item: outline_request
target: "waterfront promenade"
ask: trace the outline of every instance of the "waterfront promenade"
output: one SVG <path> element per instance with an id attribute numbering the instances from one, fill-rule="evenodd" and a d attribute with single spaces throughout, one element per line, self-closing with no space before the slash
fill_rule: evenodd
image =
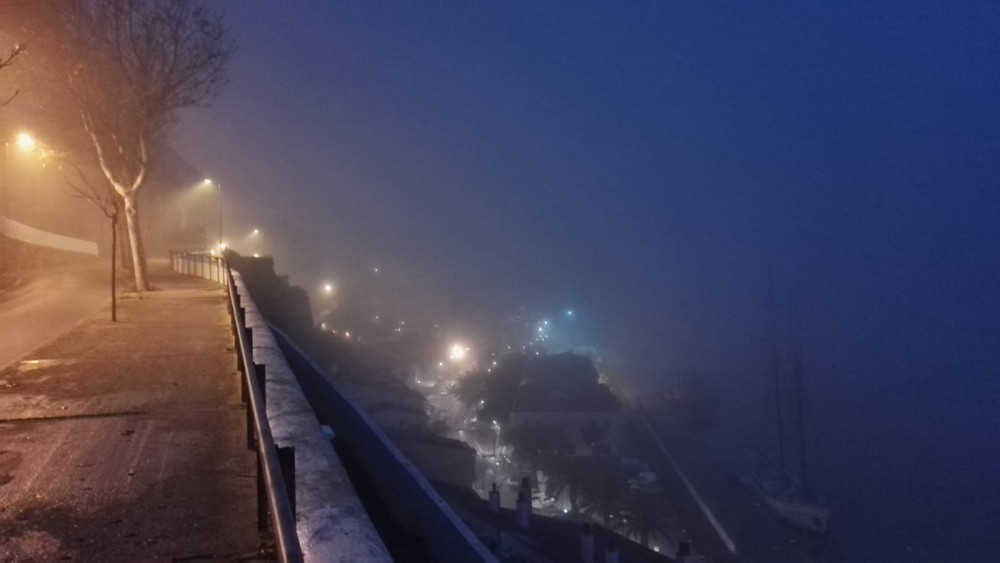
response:
<path id="1" fill-rule="evenodd" d="M 246 448 L 245 412 L 240 395 L 224 290 L 213 282 L 171 273 L 165 263 L 151 263 L 151 282 L 157 290 L 120 300 L 117 323 L 111 323 L 106 309 L 0 371 L 0 561 L 70 559 L 76 561 L 221 559 L 255 559 L 260 542 L 256 521 L 255 455 Z"/>

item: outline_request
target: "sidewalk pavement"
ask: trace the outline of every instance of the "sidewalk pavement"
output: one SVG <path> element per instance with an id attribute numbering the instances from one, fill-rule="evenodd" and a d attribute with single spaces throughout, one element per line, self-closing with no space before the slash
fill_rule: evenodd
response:
<path id="1" fill-rule="evenodd" d="M 255 456 L 246 448 L 244 407 L 241 403 L 224 290 L 215 283 L 170 272 L 165 265 L 151 263 L 151 283 L 159 290 L 125 298 L 119 304 L 119 322 L 111 323 L 105 310 L 0 373 L 0 561 L 61 559 L 79 561 L 211 559 L 253 558 L 260 542 L 256 524 Z"/>

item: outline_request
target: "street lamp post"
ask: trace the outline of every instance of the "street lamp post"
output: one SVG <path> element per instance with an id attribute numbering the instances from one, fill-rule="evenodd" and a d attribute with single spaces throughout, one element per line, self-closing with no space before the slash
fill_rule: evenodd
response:
<path id="1" fill-rule="evenodd" d="M 221 183 L 216 184 L 217 188 L 218 198 L 218 213 L 219 243 L 220 253 L 224 252 L 223 243 L 223 231 L 222 192 L 222 188 Z"/>
<path id="2" fill-rule="evenodd" d="M 8 171 L 10 164 L 9 139 L 4 138 L 4 150 L 2 180 L 3 185 L 2 206 L 0 213 L 2 220 L 0 223 L 0 235 L 2 235 L 2 241 L 0 241 L 0 262 L 2 262 L 4 269 L 8 269 L 10 260 L 9 255 L 8 234 L 10 221 L 9 216 L 9 197 L 10 185 L 9 187 L 10 176 Z M 34 150 L 36 146 L 34 138 L 30 135 L 26 133 L 20 133 L 17 137 L 17 143 L 19 148 L 25 152 L 30 152 Z"/>
<path id="3" fill-rule="evenodd" d="M 4 155 L 2 177 L 3 186 L 2 207 L 0 211 L 0 243 L 0 262 L 4 271 L 8 270 L 7 218 L 8 212 L 8 188 L 9 147 L 9 143 L 5 138 L 4 145 Z"/>
<path id="4" fill-rule="evenodd" d="M 209 185 L 214 185 L 217 189 L 218 224 L 218 246 L 220 253 L 224 251 L 223 244 L 223 225 L 222 188 L 221 183 L 214 182 L 210 179 L 206 178 L 203 183 Z"/>

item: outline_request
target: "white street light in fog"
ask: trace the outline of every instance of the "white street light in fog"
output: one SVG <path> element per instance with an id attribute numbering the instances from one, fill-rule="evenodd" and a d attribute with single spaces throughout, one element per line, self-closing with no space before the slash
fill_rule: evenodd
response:
<path id="1" fill-rule="evenodd" d="M 30 134 L 24 133 L 20 133 L 17 137 L 17 142 L 18 146 L 22 151 L 29 152 L 33 151 L 36 147 L 36 143 L 34 139 Z"/>
<path id="2" fill-rule="evenodd" d="M 456 343 L 451 347 L 449 355 L 449 359 L 453 361 L 461 361 L 466 357 L 467 353 L 470 349 L 467 347 L 459 343 Z"/>

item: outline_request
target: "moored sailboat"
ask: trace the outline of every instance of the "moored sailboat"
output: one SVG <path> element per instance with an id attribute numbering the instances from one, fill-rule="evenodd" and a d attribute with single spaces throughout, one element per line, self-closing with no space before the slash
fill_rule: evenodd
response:
<path id="1" fill-rule="evenodd" d="M 808 474 L 806 461 L 803 399 L 804 385 L 798 342 L 793 347 L 793 365 L 791 396 L 794 410 L 800 478 L 793 475 L 786 466 L 785 425 L 787 414 L 783 398 L 779 356 L 777 345 L 772 334 L 771 365 L 778 452 L 777 463 L 761 454 L 754 459 L 749 470 L 741 477 L 741 481 L 767 509 L 774 516 L 800 528 L 819 533 L 827 533 L 831 528 L 835 505 L 828 499 L 808 488 L 806 480 Z M 772 333 L 775 332 L 773 316 L 773 295 L 769 286 L 769 306 L 772 310 Z"/>
<path id="2" fill-rule="evenodd" d="M 834 509 L 828 499 L 807 489 L 801 481 L 766 458 L 758 458 L 741 480 L 772 515 L 798 527 L 818 533 L 826 533 L 831 529 Z"/>

